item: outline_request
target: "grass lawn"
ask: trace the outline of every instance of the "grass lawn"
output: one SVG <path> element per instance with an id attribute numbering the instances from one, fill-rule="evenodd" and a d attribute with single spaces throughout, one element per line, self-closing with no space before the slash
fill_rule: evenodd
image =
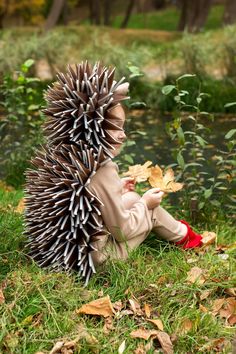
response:
<path id="1" fill-rule="evenodd" d="M 231 245 L 235 242 L 233 226 L 227 222 L 201 226 L 217 232 L 218 236 L 217 244 L 211 247 L 204 253 L 184 252 L 160 241 L 153 235 L 138 249 L 131 253 L 127 262 L 111 262 L 100 269 L 90 282 L 85 290 L 75 276 L 62 273 L 50 273 L 37 267 L 27 256 L 24 249 L 23 222 L 22 214 L 15 213 L 14 209 L 23 195 L 22 191 L 12 191 L 8 192 L 1 190 L 0 195 L 0 284 L 5 300 L 0 296 L 0 353 L 34 353 L 38 352 L 48 353 L 56 342 L 72 340 L 80 336 L 73 353 L 116 353 L 124 340 L 125 353 L 160 353 L 157 341 L 131 338 L 130 333 L 140 328 L 155 329 L 147 318 L 147 307 L 150 311 L 150 318 L 160 319 L 166 332 L 171 336 L 175 353 L 212 353 L 218 350 L 223 353 L 232 353 L 231 342 L 236 329 L 226 321 L 227 302 L 223 306 L 220 299 L 233 299 L 235 284 L 235 247 L 219 249 L 220 245 Z M 79 315 L 75 311 L 83 304 L 106 295 L 110 296 L 112 303 L 121 300 L 123 309 L 118 312 L 111 321 L 100 317 Z M 188 273 L 194 267 L 200 267 L 204 273 L 204 283 L 190 283 L 186 280 Z M 141 309 L 135 311 L 130 304 L 130 299 L 139 304 Z M 200 231 L 200 226 L 195 227 Z M 222 305 L 221 311 L 218 304 Z"/>

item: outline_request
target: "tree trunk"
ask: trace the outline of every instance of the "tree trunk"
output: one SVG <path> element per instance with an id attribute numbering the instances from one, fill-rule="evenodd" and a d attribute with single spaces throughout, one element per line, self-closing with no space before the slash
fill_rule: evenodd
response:
<path id="1" fill-rule="evenodd" d="M 211 7 L 212 1 L 213 0 L 191 0 L 193 1 L 185 0 L 179 0 L 178 3 L 179 6 L 181 11 L 180 18 L 178 26 L 178 30 L 182 31 L 186 29 L 187 31 L 192 32 L 199 32 L 204 26 L 208 16 Z"/>
<path id="2" fill-rule="evenodd" d="M 212 0 L 199 0 L 198 5 L 198 11 L 196 15 L 194 26 L 194 32 L 199 32 L 204 26 L 208 17 L 212 3 Z"/>
<path id="3" fill-rule="evenodd" d="M 47 31 L 53 28 L 57 23 L 65 5 L 66 0 L 53 0 L 53 4 L 52 5 L 47 19 L 45 25 L 45 31 Z"/>
<path id="4" fill-rule="evenodd" d="M 126 10 L 126 13 L 122 23 L 120 27 L 121 28 L 126 28 L 131 14 L 134 6 L 135 4 L 135 0 L 130 0 Z"/>
<path id="5" fill-rule="evenodd" d="M 104 0 L 103 6 L 104 10 L 104 25 L 109 27 L 110 23 L 111 7 L 111 3 L 115 3 L 113 2 L 115 1 L 111 2 L 111 0 Z"/>
<path id="6" fill-rule="evenodd" d="M 100 25 L 101 23 L 101 1 L 99 0 L 89 0 L 90 18 L 90 20 L 91 24 L 96 25 Z"/>
<path id="7" fill-rule="evenodd" d="M 4 1 L 3 1 L 1 6 L 0 7 L 0 29 L 3 29 L 4 28 L 3 23 L 3 21 L 8 11 L 8 8 L 9 2 L 10 1 L 6 0 Z"/>
<path id="8" fill-rule="evenodd" d="M 223 22 L 225 25 L 229 25 L 235 23 L 236 21 L 236 0 L 226 0 L 225 8 L 223 18 Z"/>

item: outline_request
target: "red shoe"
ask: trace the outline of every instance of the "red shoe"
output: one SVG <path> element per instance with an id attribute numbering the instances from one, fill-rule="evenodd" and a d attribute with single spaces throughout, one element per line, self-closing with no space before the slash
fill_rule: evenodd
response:
<path id="1" fill-rule="evenodd" d="M 175 243 L 177 245 L 181 245 L 183 249 L 188 249 L 192 248 L 201 247 L 203 243 L 202 242 L 202 236 L 196 233 L 192 230 L 190 226 L 186 221 L 182 220 L 180 220 L 181 223 L 186 225 L 188 230 L 187 235 L 181 240 Z"/>

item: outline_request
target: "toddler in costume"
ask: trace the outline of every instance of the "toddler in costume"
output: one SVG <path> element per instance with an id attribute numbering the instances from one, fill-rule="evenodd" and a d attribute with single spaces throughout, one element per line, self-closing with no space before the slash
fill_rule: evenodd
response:
<path id="1" fill-rule="evenodd" d="M 111 160 L 117 155 L 126 136 L 124 132 L 125 114 L 120 101 L 127 99 L 128 83 L 123 83 L 123 78 L 118 82 L 114 80 L 114 69 L 103 67 L 97 62 L 93 67 L 86 62 L 68 68 L 67 74 L 59 73 L 58 80 L 46 93 L 47 108 L 43 111 L 47 117 L 44 126 L 47 142 L 32 161 L 35 168 L 26 171 L 26 190 L 25 231 L 31 256 L 40 266 L 55 269 L 75 270 L 87 283 L 91 275 L 96 272 L 95 267 L 109 258 L 126 259 L 129 251 L 140 245 L 152 230 L 161 238 L 174 243 L 185 249 L 201 246 L 201 236 L 195 233 L 185 221 L 177 221 L 165 210 L 160 205 L 163 194 L 159 189 L 155 188 L 149 190 L 141 196 L 134 192 L 135 183 L 132 178 L 119 179 L 117 165 Z"/>
<path id="2" fill-rule="evenodd" d="M 93 257 L 95 264 L 102 264 L 107 258 L 120 259 L 126 259 L 128 256 L 128 251 L 138 247 L 148 236 L 151 231 L 155 232 L 158 237 L 187 249 L 201 246 L 202 236 L 195 233 L 185 221 L 177 221 L 164 209 L 160 205 L 164 193 L 157 188 L 150 189 L 141 196 L 134 191 L 135 185 L 134 179 L 129 177 L 120 179 L 118 173 L 118 166 L 110 158 L 106 163 L 101 166 L 91 181 L 89 188 L 104 203 L 100 210 L 103 221 L 110 234 L 105 237 L 101 237 L 94 245 L 98 251 L 93 253 Z M 117 141 L 113 146 L 114 150 L 111 150 L 113 157 L 118 155 L 122 144 L 126 137 L 123 127 L 125 122 L 125 113 L 120 103 L 118 104 L 109 111 L 115 116 L 114 122 L 121 130 L 110 130 L 109 134 L 113 136 Z M 122 88 L 126 92 L 128 89 L 128 85 L 123 83 Z"/>

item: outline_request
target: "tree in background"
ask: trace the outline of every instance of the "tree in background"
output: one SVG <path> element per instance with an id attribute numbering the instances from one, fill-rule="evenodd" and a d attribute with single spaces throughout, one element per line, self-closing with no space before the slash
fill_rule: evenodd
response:
<path id="1" fill-rule="evenodd" d="M 43 16 L 42 11 L 44 4 L 45 0 L 30 0 L 32 1 L 24 0 L 0 0 L 0 28 L 4 28 L 4 19 L 7 17 L 15 17 L 20 19 L 22 24 L 29 24 L 33 25 L 37 24 L 37 25 L 43 22 Z"/>
<path id="2" fill-rule="evenodd" d="M 223 17 L 223 22 L 225 25 L 229 25 L 235 23 L 236 21 L 236 0 L 226 0 L 225 9 Z"/>
<path id="3" fill-rule="evenodd" d="M 111 25 L 111 5 L 114 5 L 114 1 L 108 0 L 89 0 L 90 20 L 91 24 L 109 26 Z"/>
<path id="4" fill-rule="evenodd" d="M 129 0 L 125 15 L 120 27 L 122 28 L 126 28 L 130 17 L 135 4 L 135 0 Z"/>
<path id="5" fill-rule="evenodd" d="M 178 30 L 183 31 L 183 30 L 187 30 L 188 32 L 195 33 L 200 31 L 204 26 L 206 22 L 212 4 L 212 0 L 178 0 L 178 2 L 177 3 L 181 11 L 180 17 L 179 19 Z"/>
<path id="6" fill-rule="evenodd" d="M 47 31 L 54 27 L 57 23 L 64 8 L 66 4 L 66 0 L 53 0 L 53 2 L 48 16 L 45 23 L 44 29 Z"/>

